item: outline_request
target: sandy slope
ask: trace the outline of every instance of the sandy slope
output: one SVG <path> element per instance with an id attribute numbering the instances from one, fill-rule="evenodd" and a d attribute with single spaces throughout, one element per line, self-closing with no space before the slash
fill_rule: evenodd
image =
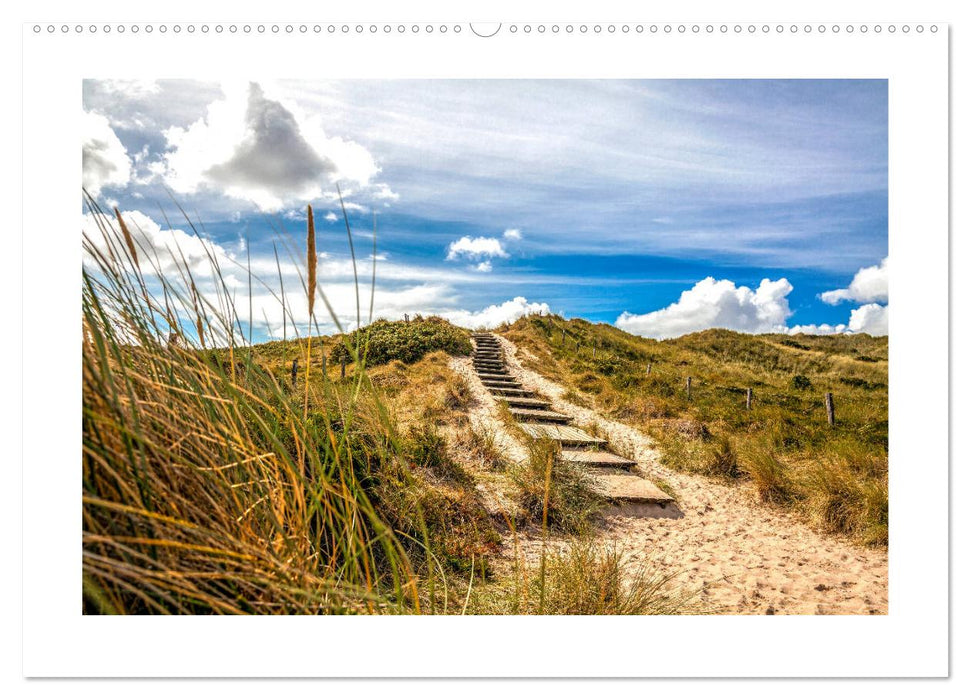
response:
<path id="1" fill-rule="evenodd" d="M 844 540 L 816 533 L 794 516 L 757 503 L 746 488 L 731 487 L 700 476 L 673 471 L 662 466 L 650 439 L 634 428 L 602 417 L 593 411 L 563 401 L 564 387 L 522 367 L 516 356 L 516 345 L 501 337 L 510 371 L 528 388 L 536 389 L 551 399 L 556 410 L 573 416 L 578 424 L 597 424 L 614 444 L 629 444 L 645 476 L 662 477 L 676 492 L 683 518 L 660 518 L 608 513 L 599 534 L 605 542 L 616 541 L 634 562 L 651 561 L 669 573 L 679 572 L 679 581 L 698 591 L 701 603 L 718 612 L 756 614 L 886 614 L 888 607 L 888 563 L 886 550 L 861 548 Z M 471 417 L 474 423 L 498 431 L 491 402 L 478 381 L 469 381 L 476 395 Z M 510 460 L 522 459 L 524 450 L 510 436 L 504 434 Z M 456 359 L 452 368 L 474 380 L 470 362 Z M 528 558 L 538 557 L 539 543 L 528 539 L 521 544 Z"/>

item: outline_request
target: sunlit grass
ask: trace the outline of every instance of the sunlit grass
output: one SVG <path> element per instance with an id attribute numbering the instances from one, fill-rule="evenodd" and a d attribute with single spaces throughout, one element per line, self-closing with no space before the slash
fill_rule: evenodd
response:
<path id="1" fill-rule="evenodd" d="M 866 544 L 887 544 L 887 452 L 888 438 L 887 339 L 867 336 L 821 336 L 749 335 L 714 329 L 665 341 L 634 337 L 612 326 L 573 319 L 532 316 L 505 327 L 500 331 L 534 356 L 526 366 L 568 386 L 568 401 L 594 407 L 606 416 L 644 429 L 658 443 L 665 465 L 751 487 L 758 500 L 797 511 L 822 530 L 851 536 Z M 833 392 L 836 404 L 836 425 L 827 424 L 824 393 Z M 752 410 L 746 410 L 746 390 L 752 389 Z M 693 378 L 690 398 L 686 388 L 686 377 Z"/>

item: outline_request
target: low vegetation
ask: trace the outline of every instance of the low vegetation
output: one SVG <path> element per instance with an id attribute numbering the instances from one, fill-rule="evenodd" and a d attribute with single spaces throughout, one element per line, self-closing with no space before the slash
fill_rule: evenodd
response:
<path id="1" fill-rule="evenodd" d="M 823 531 L 848 535 L 867 545 L 887 544 L 888 480 L 887 466 L 888 428 L 887 339 L 861 335 L 814 336 L 750 335 L 715 329 L 660 342 L 633 336 L 612 326 L 559 318 L 531 316 L 499 329 L 506 337 L 529 350 L 537 360 L 525 363 L 532 369 L 565 384 L 573 401 L 595 407 L 609 417 L 644 429 L 659 443 L 666 465 L 751 487 L 760 500 L 797 511 Z M 832 427 L 826 422 L 825 393 L 834 395 L 836 422 Z M 752 410 L 746 410 L 747 390 L 752 391 Z"/>

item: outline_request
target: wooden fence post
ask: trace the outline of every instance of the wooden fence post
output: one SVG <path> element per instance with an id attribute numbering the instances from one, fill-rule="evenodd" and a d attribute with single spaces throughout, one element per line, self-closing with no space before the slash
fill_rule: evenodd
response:
<path id="1" fill-rule="evenodd" d="M 405 313 L 404 316 L 404 321 L 407 323 L 411 322 L 410 321 L 409 314 Z"/>
<path id="2" fill-rule="evenodd" d="M 565 345 L 566 336 L 566 332 L 564 327 L 562 330 L 561 328 L 561 345 Z"/>
<path id="3" fill-rule="evenodd" d="M 746 410 L 751 410 L 752 402 L 752 389 L 747 387 L 746 392 Z"/>
<path id="4" fill-rule="evenodd" d="M 326 347 L 322 351 L 321 362 L 322 360 L 322 372 L 325 379 L 327 374 L 327 362 Z"/>
<path id="5" fill-rule="evenodd" d="M 291 370 L 291 382 L 295 385 L 297 380 L 298 364 L 298 360 L 294 359 L 292 363 Z"/>
<path id="6" fill-rule="evenodd" d="M 597 346 L 593 344 L 592 351 L 592 358 L 595 362 L 596 358 L 597 350 Z"/>
<path id="7" fill-rule="evenodd" d="M 828 425 L 832 426 L 835 425 L 835 410 L 832 392 L 827 392 L 825 395 L 825 401 Z"/>
<path id="8" fill-rule="evenodd" d="M 344 379 L 346 376 L 346 358 L 343 354 L 341 357 L 341 379 Z"/>
<path id="9" fill-rule="evenodd" d="M 686 379 L 686 387 L 687 399 L 690 400 L 691 398 L 691 391 L 692 379 L 689 375 Z"/>
<path id="10" fill-rule="evenodd" d="M 649 375 L 651 374 L 652 368 L 652 363 L 648 361 L 646 369 L 646 374 Z"/>

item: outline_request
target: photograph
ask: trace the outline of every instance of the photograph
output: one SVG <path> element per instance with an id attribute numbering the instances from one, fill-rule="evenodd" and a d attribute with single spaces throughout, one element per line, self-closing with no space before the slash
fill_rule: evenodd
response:
<path id="1" fill-rule="evenodd" d="M 887 78 L 686 79 L 552 78 L 175 79 L 90 77 L 80 85 L 81 491 L 80 611 L 82 615 L 261 615 L 674 616 L 799 615 L 888 616 L 889 482 L 889 86 Z"/>

